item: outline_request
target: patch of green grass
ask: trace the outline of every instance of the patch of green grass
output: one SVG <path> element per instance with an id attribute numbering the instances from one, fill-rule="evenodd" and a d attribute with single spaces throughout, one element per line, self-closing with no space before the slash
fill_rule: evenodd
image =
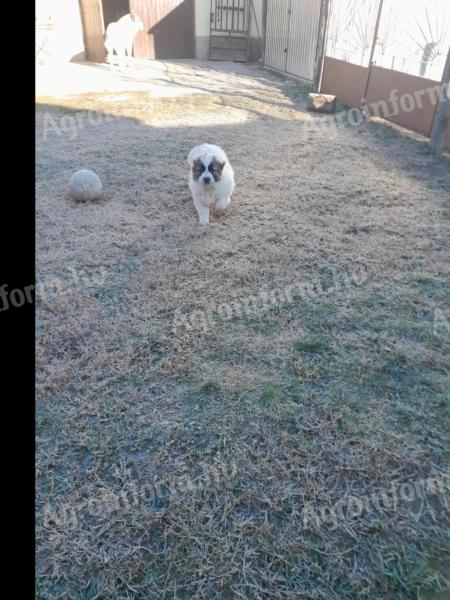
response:
<path id="1" fill-rule="evenodd" d="M 435 586 L 435 575 L 440 566 L 441 561 L 434 558 L 429 554 L 423 552 L 416 545 L 412 543 L 408 545 L 402 545 L 398 552 L 393 556 L 385 557 L 380 557 L 382 572 L 388 583 L 389 588 L 399 598 L 405 599 L 413 597 L 418 589 L 432 591 Z"/>
<path id="2" fill-rule="evenodd" d="M 296 103 L 299 102 L 306 103 L 309 95 L 312 91 L 312 86 L 303 85 L 292 80 L 289 79 L 284 82 L 283 87 L 284 92 L 290 99 Z"/>
<path id="3" fill-rule="evenodd" d="M 278 392 L 275 386 L 271 383 L 267 383 L 263 385 L 259 399 L 262 404 L 269 406 L 273 405 L 276 400 L 279 396 Z"/>
<path id="4" fill-rule="evenodd" d="M 220 394 L 221 390 L 221 389 L 218 383 L 212 380 L 207 380 L 207 381 L 200 385 L 199 390 L 200 393 L 211 394 L 216 394 L 214 395 Z"/>
<path id="5" fill-rule="evenodd" d="M 330 349 L 328 342 L 324 338 L 318 337 L 311 337 L 303 339 L 297 340 L 294 344 L 294 351 L 299 352 L 313 354 L 323 354 L 329 351 Z"/>
<path id="6" fill-rule="evenodd" d="M 350 110 L 351 107 L 338 100 L 336 102 L 336 113 L 341 113 L 341 112 Z"/>

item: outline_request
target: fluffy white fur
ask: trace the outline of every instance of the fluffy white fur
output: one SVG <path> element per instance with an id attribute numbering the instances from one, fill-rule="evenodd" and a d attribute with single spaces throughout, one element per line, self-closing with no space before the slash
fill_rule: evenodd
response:
<path id="1" fill-rule="evenodd" d="M 235 186 L 234 179 L 234 172 L 225 153 L 220 147 L 209 144 L 203 144 L 192 149 L 189 155 L 188 160 L 190 166 L 189 185 L 193 198 L 194 204 L 198 214 L 200 224 L 205 225 L 209 223 L 209 209 L 212 207 L 218 211 L 223 212 L 230 203 L 231 197 Z M 213 173 L 208 170 L 214 161 L 223 164 L 220 176 L 220 180 L 216 181 Z M 196 179 L 193 169 L 195 165 L 203 164 L 205 170 Z M 210 181 L 207 184 L 208 177 Z"/>
<path id="2" fill-rule="evenodd" d="M 138 32 L 143 31 L 144 27 L 142 20 L 135 14 L 129 13 L 120 18 L 117 22 L 113 22 L 109 24 L 106 30 L 104 44 L 107 51 L 107 55 L 106 62 L 114 63 L 114 51 L 116 52 L 118 62 L 125 62 L 129 63 L 132 55 L 132 50 L 133 42 Z"/>

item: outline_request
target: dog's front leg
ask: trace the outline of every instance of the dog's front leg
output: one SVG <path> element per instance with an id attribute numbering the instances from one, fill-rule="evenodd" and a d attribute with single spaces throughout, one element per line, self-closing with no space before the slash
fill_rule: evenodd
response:
<path id="1" fill-rule="evenodd" d="M 201 225 L 205 225 L 209 223 L 209 207 L 205 205 L 200 201 L 196 198 L 194 198 L 194 204 L 196 208 L 199 218 L 199 224 Z"/>
<path id="2" fill-rule="evenodd" d="M 117 66 L 120 68 L 124 66 L 125 65 L 126 57 L 126 52 L 124 47 L 119 47 L 121 48 L 116 50 L 117 56 Z"/>
<path id="3" fill-rule="evenodd" d="M 115 65 L 115 60 L 114 49 L 110 49 L 112 50 L 108 50 L 106 61 L 109 65 L 111 69 L 114 69 Z"/>
<path id="4" fill-rule="evenodd" d="M 231 198 L 229 196 L 220 199 L 216 202 L 215 206 L 216 210 L 223 213 L 230 203 Z"/>
<path id="5" fill-rule="evenodd" d="M 127 54 L 127 66 L 129 66 L 133 63 L 131 63 L 132 51 L 132 45 L 133 44 L 129 45 L 128 44 L 126 52 Z"/>

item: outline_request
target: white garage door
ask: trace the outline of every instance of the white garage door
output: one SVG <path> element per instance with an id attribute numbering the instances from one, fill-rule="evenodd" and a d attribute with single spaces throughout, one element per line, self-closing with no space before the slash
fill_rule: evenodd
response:
<path id="1" fill-rule="evenodd" d="M 268 0 L 267 9 L 266 44 L 264 64 L 269 67 L 294 75 L 308 81 L 313 82 L 319 30 L 321 6 L 321 0 Z"/>

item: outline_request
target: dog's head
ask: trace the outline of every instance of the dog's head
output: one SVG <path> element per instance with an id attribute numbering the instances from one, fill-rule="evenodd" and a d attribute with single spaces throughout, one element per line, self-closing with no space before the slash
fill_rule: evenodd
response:
<path id="1" fill-rule="evenodd" d="M 192 174 L 194 181 L 195 181 L 207 187 L 221 180 L 223 169 L 225 165 L 225 161 L 223 159 L 213 156 L 206 155 L 195 158 L 192 162 Z"/>
<path id="2" fill-rule="evenodd" d="M 139 32 L 139 31 L 143 31 L 144 27 L 143 23 L 139 16 L 134 13 L 130 13 L 130 17 L 132 22 L 133 22 L 135 30 Z"/>

